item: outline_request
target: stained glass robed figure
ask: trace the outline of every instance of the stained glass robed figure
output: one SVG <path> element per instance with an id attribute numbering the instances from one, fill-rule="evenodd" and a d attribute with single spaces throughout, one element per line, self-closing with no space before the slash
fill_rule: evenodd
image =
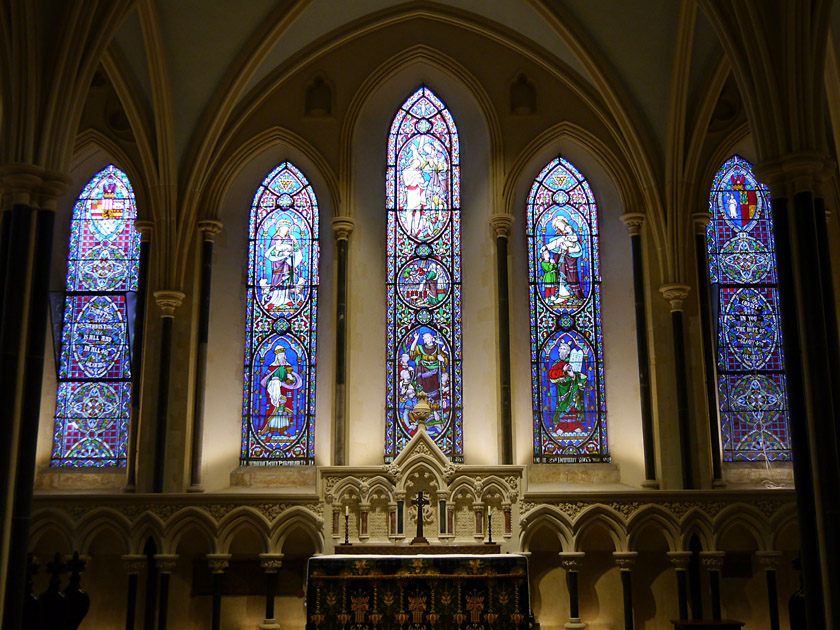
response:
<path id="1" fill-rule="evenodd" d="M 314 191 L 303 174 L 291 163 L 285 162 L 272 171 L 257 190 L 250 213 L 242 438 L 241 463 L 246 464 L 308 464 L 314 462 L 314 438 L 319 239 L 319 211 Z"/>
<path id="2" fill-rule="evenodd" d="M 412 412 L 421 391 L 425 393 L 432 408 L 427 424 L 428 433 L 451 460 L 461 462 L 463 457 L 461 355 L 460 187 L 459 140 L 454 120 L 442 102 L 427 87 L 420 87 L 399 109 L 392 124 L 387 148 L 386 195 L 387 221 L 387 320 L 386 361 L 387 379 L 385 461 L 391 461 L 417 430 Z"/>
<path id="3" fill-rule="evenodd" d="M 529 255 L 529 285 L 532 383 L 534 424 L 534 463 L 605 462 L 610 460 L 607 448 L 606 411 L 601 323 L 598 223 L 595 201 L 588 183 L 575 167 L 563 158 L 557 158 L 548 164 L 535 180 L 528 197 L 526 233 Z"/>
<path id="4" fill-rule="evenodd" d="M 132 356 L 130 342 L 139 269 L 139 236 L 135 229 L 136 209 L 134 193 L 126 174 L 111 164 L 93 177 L 83 190 L 73 210 L 59 364 L 57 397 L 51 466 L 86 467 L 124 466 L 126 462 L 131 400 Z"/>
<path id="5" fill-rule="evenodd" d="M 715 177 L 710 197 L 711 221 L 707 229 L 709 268 L 716 328 L 718 389 L 723 457 L 724 461 L 790 460 L 790 436 L 772 218 L 767 188 L 756 180 L 747 161 L 735 155 L 724 164 Z"/>

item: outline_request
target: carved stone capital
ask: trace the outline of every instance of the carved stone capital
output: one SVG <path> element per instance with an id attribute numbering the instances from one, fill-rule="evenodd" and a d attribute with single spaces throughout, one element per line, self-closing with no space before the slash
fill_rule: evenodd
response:
<path id="1" fill-rule="evenodd" d="M 489 220 L 497 238 L 509 238 L 512 225 L 514 221 L 514 216 L 503 212 L 503 214 L 495 214 L 491 216 Z"/>
<path id="2" fill-rule="evenodd" d="M 185 294 L 179 291 L 169 290 L 161 290 L 153 293 L 156 303 L 160 308 L 162 312 L 162 317 L 174 318 L 175 310 L 182 305 Z"/>
<path id="3" fill-rule="evenodd" d="M 779 158 L 762 162 L 754 167 L 754 173 L 758 179 L 769 187 L 773 198 L 790 197 L 800 192 L 811 192 L 820 197 L 824 197 L 826 184 L 832 175 L 835 166 L 833 160 L 821 152 L 811 151 L 797 151 L 785 155 Z"/>
<path id="4" fill-rule="evenodd" d="M 766 571 L 776 570 L 783 554 L 779 551 L 757 551 L 755 554 L 757 560 L 762 569 Z"/>
<path id="5" fill-rule="evenodd" d="M 260 556 L 260 565 L 265 573 L 277 573 L 282 566 L 283 553 L 262 553 Z"/>
<path id="6" fill-rule="evenodd" d="M 203 235 L 203 239 L 206 241 L 213 242 L 216 234 L 220 232 L 222 228 L 222 224 L 220 221 L 212 220 L 202 220 L 198 222 L 198 227 L 201 231 Z"/>
<path id="7" fill-rule="evenodd" d="M 165 574 L 171 574 L 175 569 L 179 555 L 175 554 L 155 554 L 154 557 L 158 571 Z"/>
<path id="8" fill-rule="evenodd" d="M 692 552 L 688 551 L 678 551 L 676 552 L 667 552 L 666 555 L 673 566 L 678 570 L 687 570 L 690 564 Z"/>
<path id="9" fill-rule="evenodd" d="M 144 220 L 135 220 L 135 229 L 140 235 L 142 242 L 146 242 L 150 240 L 154 225 L 154 221 Z"/>
<path id="10" fill-rule="evenodd" d="M 340 217 L 335 217 L 331 220 L 331 224 L 336 242 L 343 240 L 348 240 L 355 227 L 355 221 L 352 217 L 346 216 L 338 216 Z"/>
<path id="11" fill-rule="evenodd" d="M 712 571 L 720 571 L 723 565 L 725 554 L 723 551 L 701 551 L 699 555 L 702 566 Z"/>
<path id="12" fill-rule="evenodd" d="M 582 568 L 585 552 L 559 552 L 560 564 L 566 571 L 578 571 Z"/>
<path id="13" fill-rule="evenodd" d="M 631 570 L 635 563 L 638 557 L 638 552 L 624 551 L 626 552 L 614 552 L 612 554 L 616 564 L 620 570 Z"/>
<path id="14" fill-rule="evenodd" d="M 231 557 L 231 554 L 206 554 L 207 562 L 212 574 L 221 574 L 229 565 L 229 561 Z"/>
<path id="15" fill-rule="evenodd" d="M 47 210 L 55 210 L 55 203 L 58 198 L 65 193 L 72 180 L 68 175 L 59 172 L 46 170 L 40 167 L 28 164 L 9 164 L 0 168 L 0 182 L 2 182 L 2 189 L 12 204 L 23 204 Z"/>
<path id="16" fill-rule="evenodd" d="M 690 286 L 684 284 L 672 283 L 670 284 L 664 284 L 660 286 L 659 290 L 664 299 L 670 303 L 671 311 L 681 311 L 684 300 L 688 297 L 690 290 Z"/>
<path id="17" fill-rule="evenodd" d="M 700 212 L 692 213 L 691 217 L 694 228 L 696 234 L 705 236 L 708 226 L 711 221 L 712 217 L 711 213 L 707 211 Z"/>
<path id="18" fill-rule="evenodd" d="M 126 571 L 129 575 L 142 573 L 146 567 L 148 562 L 148 557 L 144 555 L 128 554 L 126 555 L 122 555 L 121 558 L 123 560 Z"/>
<path id="19" fill-rule="evenodd" d="M 627 213 L 620 216 L 620 218 L 628 230 L 631 236 L 640 234 L 646 218 L 643 213 Z"/>

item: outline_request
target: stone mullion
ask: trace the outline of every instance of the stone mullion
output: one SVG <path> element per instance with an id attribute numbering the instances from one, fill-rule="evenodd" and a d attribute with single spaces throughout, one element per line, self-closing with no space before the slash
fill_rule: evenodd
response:
<path id="1" fill-rule="evenodd" d="M 355 226 L 355 221 L 349 216 L 333 217 L 332 224 L 336 245 L 336 309 L 335 332 L 335 372 L 333 446 L 333 465 L 339 466 L 347 464 L 347 411 L 346 407 L 347 393 L 346 389 L 347 385 L 347 304 L 349 238 Z"/>
<path id="2" fill-rule="evenodd" d="M 718 551 L 700 552 L 701 564 L 708 570 L 709 574 L 711 597 L 712 617 L 714 621 L 720 621 L 722 617 L 721 608 L 720 583 L 721 573 L 725 553 Z"/>
<path id="3" fill-rule="evenodd" d="M 499 338 L 499 359 L 501 402 L 501 464 L 513 464 L 513 444 L 511 398 L 510 318 L 508 267 L 508 244 L 511 226 L 513 222 L 513 216 L 508 214 L 498 214 L 491 217 L 490 221 L 496 236 L 497 275 Z"/>

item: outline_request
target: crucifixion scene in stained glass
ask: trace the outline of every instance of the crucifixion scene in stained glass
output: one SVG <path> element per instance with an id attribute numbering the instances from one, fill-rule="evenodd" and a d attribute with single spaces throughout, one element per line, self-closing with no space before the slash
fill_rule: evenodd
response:
<path id="1" fill-rule="evenodd" d="M 421 392 L 425 393 L 432 410 L 427 423 L 428 433 L 451 460 L 463 461 L 461 356 L 460 180 L 459 141 L 454 120 L 440 99 L 426 87 L 420 87 L 401 107 L 394 118 L 388 140 L 386 180 L 387 252 L 386 430 L 385 460 L 392 461 L 416 431 L 416 422 L 412 412 Z"/>
<path id="2" fill-rule="evenodd" d="M 529 290 L 535 463 L 604 462 L 611 460 L 607 448 L 606 415 L 601 310 L 597 208 L 588 182 L 572 164 L 562 158 L 556 158 L 545 167 L 534 182 L 528 198 L 526 233 L 529 256 Z"/>
<path id="3" fill-rule="evenodd" d="M 76 202 L 72 218 L 59 367 L 56 411 L 51 460 L 51 465 L 58 467 L 121 467 L 126 463 L 131 401 L 132 358 L 130 344 L 130 323 L 133 319 L 133 302 L 130 298 L 137 290 L 139 267 L 139 235 L 135 230 L 136 209 L 134 193 L 126 174 L 110 164 L 90 180 Z"/>
<path id="4" fill-rule="evenodd" d="M 724 461 L 786 461 L 790 459 L 790 437 L 772 218 L 767 188 L 756 180 L 747 161 L 735 155 L 724 164 L 715 177 L 710 197 L 711 221 L 707 229 L 707 239 L 712 300 L 716 314 L 717 371 L 720 418 Z"/>
<path id="5" fill-rule="evenodd" d="M 250 215 L 243 409 L 241 463 L 246 464 L 310 464 L 314 462 L 314 439 L 317 317 L 319 248 L 319 211 L 314 191 L 302 172 L 287 161 L 274 169 L 265 179 L 255 195 Z"/>

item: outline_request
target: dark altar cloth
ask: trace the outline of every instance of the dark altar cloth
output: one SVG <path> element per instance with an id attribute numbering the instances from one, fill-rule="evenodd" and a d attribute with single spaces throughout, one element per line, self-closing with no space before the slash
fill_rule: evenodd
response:
<path id="1" fill-rule="evenodd" d="M 526 556 L 516 554 L 495 555 L 439 555 L 405 556 L 363 555 L 318 556 L 308 559 L 306 592 L 307 630 L 387 630 L 400 628 L 407 630 L 488 630 L 495 628 L 527 630 L 530 611 L 530 605 Z"/>
<path id="2" fill-rule="evenodd" d="M 483 555 L 500 553 L 500 545 L 495 543 L 489 544 L 480 544 L 422 545 L 366 544 L 337 545 L 334 552 L 338 555 L 461 555 Z"/>
<path id="3" fill-rule="evenodd" d="M 709 620 L 671 620 L 675 630 L 740 630 L 746 623 L 735 620 L 719 620 L 715 621 Z"/>

